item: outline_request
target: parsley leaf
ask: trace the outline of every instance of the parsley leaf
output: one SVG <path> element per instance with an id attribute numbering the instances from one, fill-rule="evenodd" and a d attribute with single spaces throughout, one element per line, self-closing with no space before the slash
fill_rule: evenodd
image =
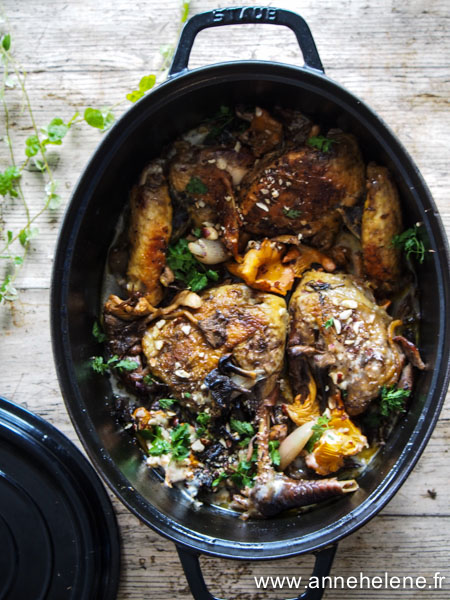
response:
<path id="1" fill-rule="evenodd" d="M 269 453 L 271 460 L 274 465 L 279 466 L 280 464 L 281 459 L 280 454 L 278 449 L 280 444 L 281 443 L 277 440 L 269 440 L 268 449 L 269 449 Z"/>
<path id="2" fill-rule="evenodd" d="M 326 329 L 328 329 L 333 326 L 334 322 L 334 318 L 330 318 L 324 323 L 323 327 Z"/>
<path id="3" fill-rule="evenodd" d="M 290 219 L 295 219 L 299 217 L 302 213 L 302 211 L 284 206 L 283 209 L 283 215 Z"/>
<path id="4" fill-rule="evenodd" d="M 94 337 L 99 343 L 104 343 L 102 342 L 106 341 L 107 337 L 103 332 L 101 327 L 98 321 L 95 321 L 93 325 L 92 332 L 92 333 Z"/>
<path id="5" fill-rule="evenodd" d="M 200 425 L 205 426 L 209 423 L 211 419 L 211 415 L 205 412 L 201 412 L 197 415 L 196 420 Z"/>
<path id="6" fill-rule="evenodd" d="M 185 191 L 189 193 L 189 194 L 200 195 L 206 194 L 208 192 L 208 188 L 200 178 L 193 175 L 186 186 Z"/>
<path id="7" fill-rule="evenodd" d="M 394 236 L 391 243 L 393 246 L 401 248 L 405 253 L 408 261 L 412 255 L 416 257 L 421 265 L 424 261 L 426 249 L 423 242 L 418 235 L 418 226 L 414 224 L 414 227 L 406 230 L 402 233 Z"/>
<path id="8" fill-rule="evenodd" d="M 329 428 L 329 424 L 330 418 L 325 415 L 321 415 L 323 416 L 318 417 L 317 422 L 312 428 L 313 434 L 306 445 L 306 449 L 308 452 L 312 452 L 315 444 L 319 441 L 323 433 Z"/>
<path id="9" fill-rule="evenodd" d="M 91 357 L 91 368 L 96 372 L 100 374 L 104 374 L 112 368 L 116 368 L 120 371 L 126 370 L 127 371 L 131 371 L 135 370 L 140 366 L 137 362 L 130 359 L 121 359 L 116 355 L 114 355 L 105 362 L 102 356 Z"/>
<path id="10" fill-rule="evenodd" d="M 162 398 L 158 400 L 158 402 L 161 408 L 165 410 L 169 409 L 173 404 L 177 402 L 177 399 L 173 398 Z"/>
<path id="11" fill-rule="evenodd" d="M 154 383 L 154 379 L 150 374 L 146 374 L 143 379 L 143 383 L 146 385 L 151 385 Z"/>
<path id="12" fill-rule="evenodd" d="M 188 423 L 184 423 L 172 430 L 171 434 L 171 449 L 173 457 L 177 460 L 182 460 L 188 457 L 190 453 L 190 432 Z"/>
<path id="13" fill-rule="evenodd" d="M 231 418 L 230 421 L 231 430 L 235 431 L 241 435 L 252 436 L 255 434 L 254 429 L 251 423 Z"/>
<path id="14" fill-rule="evenodd" d="M 150 441 L 151 445 L 147 446 L 148 453 L 152 456 L 159 456 L 163 454 L 168 454 L 170 451 L 170 445 L 167 441 L 163 439 L 162 435 L 162 431 L 160 426 L 153 426 L 152 428 L 139 430 L 137 433 L 145 439 Z"/>
<path id="15" fill-rule="evenodd" d="M 211 269 L 207 269 L 203 264 L 198 261 L 190 251 L 188 247 L 188 241 L 182 237 L 176 244 L 169 246 L 167 254 L 167 263 L 175 275 L 175 278 L 185 283 L 188 288 L 195 292 L 204 289 L 208 284 L 209 279 L 217 280 L 218 276 L 217 272 Z"/>
<path id="16" fill-rule="evenodd" d="M 404 412 L 405 408 L 404 407 L 406 398 L 410 396 L 411 390 L 398 388 L 394 386 L 389 387 L 383 386 L 381 390 L 380 412 L 383 417 L 388 417 L 392 413 Z"/>
<path id="17" fill-rule="evenodd" d="M 317 136 L 312 136 L 307 140 L 307 144 L 318 149 L 323 152 L 329 152 L 333 143 L 337 143 L 337 141 L 326 137 L 321 135 Z"/>
<path id="18" fill-rule="evenodd" d="M 28 157 L 32 157 L 36 155 L 39 151 L 40 150 L 40 146 L 38 138 L 36 135 L 33 135 L 28 137 L 25 141 L 26 146 L 25 151 L 26 156 Z"/>

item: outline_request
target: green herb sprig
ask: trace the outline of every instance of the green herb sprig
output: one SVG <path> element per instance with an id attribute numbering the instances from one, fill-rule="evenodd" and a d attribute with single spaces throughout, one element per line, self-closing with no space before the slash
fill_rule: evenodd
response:
<path id="1" fill-rule="evenodd" d="M 283 210 L 283 215 L 290 219 L 296 219 L 300 217 L 302 213 L 302 211 L 297 209 L 285 207 L 284 205 Z"/>
<path id="2" fill-rule="evenodd" d="M 403 233 L 396 235 L 392 238 L 392 246 L 400 248 L 405 252 L 408 261 L 413 255 L 421 265 L 424 262 L 426 250 L 425 246 L 419 235 L 419 228 L 417 224 L 414 227 L 407 229 Z"/>
<path id="3" fill-rule="evenodd" d="M 60 206 L 61 198 L 58 192 L 58 183 L 54 176 L 52 162 L 48 153 L 49 147 L 61 146 L 65 137 L 75 124 L 85 123 L 101 131 L 106 131 L 115 121 L 114 110 L 126 100 L 134 102 L 140 98 L 155 85 L 157 78 L 153 73 L 142 77 L 136 89 L 127 94 L 124 99 L 112 106 L 99 108 L 87 107 L 82 114 L 78 111 L 67 121 L 58 116 L 53 118 L 45 127 L 38 127 L 31 104 L 26 85 L 26 73 L 12 53 L 13 43 L 11 34 L 8 32 L 0 37 L 0 57 L 3 69 L 0 87 L 0 100 L 3 111 L 2 136 L 9 150 L 9 164 L 0 166 L 0 220 L 7 202 L 17 199 L 20 204 L 14 206 L 14 223 L 21 223 L 13 229 L 6 224 L 0 232 L 0 258 L 5 266 L 0 275 L 0 304 L 16 300 L 18 296 L 15 281 L 29 252 L 31 242 L 39 232 L 36 222 L 47 210 L 54 211 Z M 11 134 L 12 120 L 8 103 L 8 91 L 17 85 L 21 89 L 23 109 L 19 116 L 23 119 L 23 114 L 28 117 L 32 132 L 26 139 L 24 146 L 18 153 L 13 146 Z M 22 187 L 22 180 L 27 170 L 36 170 L 43 175 L 43 205 L 33 214 Z M 174 54 L 174 46 L 169 46 L 163 54 L 163 63 L 159 73 L 164 74 Z M 188 18 L 190 0 L 182 2 L 179 26 L 179 31 Z M 23 213 L 19 219 L 18 215 L 21 209 Z"/>
<path id="4" fill-rule="evenodd" d="M 330 429 L 329 424 L 330 418 L 325 415 L 321 415 L 323 416 L 318 417 L 317 422 L 312 428 L 313 433 L 311 437 L 305 447 L 308 452 L 312 452 L 315 445 L 320 439 L 326 430 Z"/>
<path id="5" fill-rule="evenodd" d="M 317 136 L 312 136 L 307 140 L 307 144 L 318 149 L 319 150 L 325 153 L 329 152 L 333 143 L 337 143 L 337 140 L 331 139 L 321 135 Z"/>
<path id="6" fill-rule="evenodd" d="M 197 260 L 188 248 L 188 241 L 182 237 L 177 243 L 169 246 L 167 254 L 167 263 L 175 275 L 175 278 L 185 283 L 188 288 L 195 292 L 204 289 L 208 284 L 209 280 L 218 281 L 219 275 L 217 271 L 208 268 Z"/>
<path id="7" fill-rule="evenodd" d="M 390 387 L 383 386 L 381 389 L 380 408 L 380 414 L 384 417 L 388 417 L 394 413 L 404 412 L 406 399 L 410 396 L 411 390 L 407 389 L 397 388 L 395 385 Z"/>
<path id="8" fill-rule="evenodd" d="M 113 368 L 121 372 L 126 371 L 133 371 L 139 368 L 139 363 L 130 359 L 120 359 L 116 354 L 106 361 L 104 359 L 102 356 L 96 356 L 91 358 L 91 367 L 95 372 L 103 375 L 104 374 L 111 371 Z"/>

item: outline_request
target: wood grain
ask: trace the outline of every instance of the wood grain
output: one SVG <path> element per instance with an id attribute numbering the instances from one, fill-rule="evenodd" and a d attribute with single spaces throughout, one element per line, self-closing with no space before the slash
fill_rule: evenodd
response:
<path id="1" fill-rule="evenodd" d="M 447 0 L 376 0 L 366 3 L 355 0 L 290 1 L 270 2 L 262 0 L 259 5 L 275 5 L 300 12 L 310 26 L 327 74 L 368 104 L 386 121 L 408 150 L 430 188 L 448 233 L 450 229 L 449 175 L 450 75 L 449 9 Z M 110 106 L 122 100 L 144 74 L 156 72 L 161 63 L 160 47 L 177 39 L 179 0 L 152 1 L 134 0 L 47 0 L 38 4 L 23 0 L 3 0 L 15 53 L 27 74 L 27 86 L 38 124 L 45 125 L 56 115 L 66 119 L 88 106 Z M 448 401 L 422 458 L 400 491 L 378 517 L 340 543 L 332 574 L 346 576 L 359 574 L 432 576 L 437 570 L 448 577 L 442 590 L 327 590 L 326 600 L 373 598 L 379 600 L 398 598 L 438 600 L 450 597 L 450 509 L 447 493 L 449 478 L 450 405 Z M 56 175 L 64 205 L 53 215 L 45 214 L 38 222 L 40 232 L 18 280 L 20 300 L 12 306 L 1 306 L 0 393 L 46 418 L 80 446 L 61 397 L 53 364 L 49 328 L 49 284 L 55 245 L 64 208 L 80 174 L 101 139 L 101 133 L 81 125 L 68 135 L 61 150 L 55 149 Z M 143 525 L 111 495 L 121 528 L 123 551 L 119 600 L 191 598 L 174 546 Z M 278 27 L 248 25 L 202 31 L 194 45 L 189 68 L 227 60 L 254 59 L 303 64 L 293 33 Z M 256 590 L 254 575 L 309 576 L 313 557 L 299 557 L 270 563 L 237 562 L 205 558 L 202 562 L 211 590 L 221 598 L 260 599 L 286 597 L 286 591 Z M 21 94 L 17 89 L 8 91 L 15 147 L 20 148 L 32 129 L 21 113 Z M 24 179 L 24 189 L 33 211 L 42 206 L 44 195 L 38 174 L 28 173 Z M 18 204 L 9 203 L 2 212 L 9 229 L 17 230 L 23 223 Z M 192 0 L 191 14 L 216 8 L 215 0 Z M 7 148 L 0 143 L 0 171 L 7 165 Z M 220 7 L 236 5 L 235 0 L 221 0 Z M 126 101 L 114 110 L 118 116 L 128 106 Z M 437 491 L 434 500 L 427 491 Z"/>

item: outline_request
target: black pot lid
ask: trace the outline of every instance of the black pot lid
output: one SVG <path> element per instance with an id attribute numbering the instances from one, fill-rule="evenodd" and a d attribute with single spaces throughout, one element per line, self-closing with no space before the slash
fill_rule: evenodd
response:
<path id="1" fill-rule="evenodd" d="M 94 470 L 73 443 L 50 424 L 34 414 L 0 397 L 0 600 L 111 600 L 116 598 L 120 566 L 120 547 L 118 527 L 109 497 Z"/>

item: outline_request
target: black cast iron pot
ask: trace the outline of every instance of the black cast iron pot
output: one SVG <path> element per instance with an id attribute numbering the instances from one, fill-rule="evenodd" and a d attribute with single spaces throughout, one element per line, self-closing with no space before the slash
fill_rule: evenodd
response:
<path id="1" fill-rule="evenodd" d="M 315 575 L 328 574 L 338 540 L 365 524 L 392 498 L 412 469 L 426 445 L 437 420 L 447 390 L 450 329 L 448 251 L 444 232 L 436 207 L 416 166 L 391 131 L 365 104 L 325 76 L 311 33 L 301 17 L 288 11 L 267 7 L 249 7 L 217 10 L 192 17 L 183 30 L 168 80 L 133 106 L 107 134 L 85 170 L 75 190 L 61 230 L 54 266 L 52 289 L 52 331 L 55 362 L 64 398 L 75 428 L 94 465 L 121 501 L 146 524 L 175 542 L 195 599 L 212 599 L 201 574 L 198 557 L 201 553 L 233 559 L 275 559 L 310 552 L 316 552 Z M 144 466 L 142 453 L 115 421 L 110 402 L 112 392 L 108 378 L 92 373 L 88 358 L 101 352 L 90 331 L 100 312 L 100 295 L 106 255 L 131 187 L 149 159 L 160 154 L 161 147 L 216 112 L 220 105 L 238 103 L 270 107 L 275 104 L 300 109 L 317 121 L 353 132 L 358 138 L 366 161 L 374 160 L 389 167 L 400 190 L 407 225 L 422 221 L 428 247 L 434 250 L 417 269 L 422 315 L 420 348 L 429 368 L 418 376 L 411 407 L 369 469 L 359 479 L 360 490 L 326 503 L 303 515 L 285 514 L 274 519 L 246 522 L 208 505 L 197 509 L 179 493 L 162 485 L 159 478 Z M 278 24 L 290 27 L 296 35 L 306 63 L 303 69 L 272 62 L 240 61 L 187 71 L 188 58 L 196 33 L 207 27 L 248 22 Z M 310 589 L 298 597 L 310 600 L 321 598 L 323 591 Z"/>

